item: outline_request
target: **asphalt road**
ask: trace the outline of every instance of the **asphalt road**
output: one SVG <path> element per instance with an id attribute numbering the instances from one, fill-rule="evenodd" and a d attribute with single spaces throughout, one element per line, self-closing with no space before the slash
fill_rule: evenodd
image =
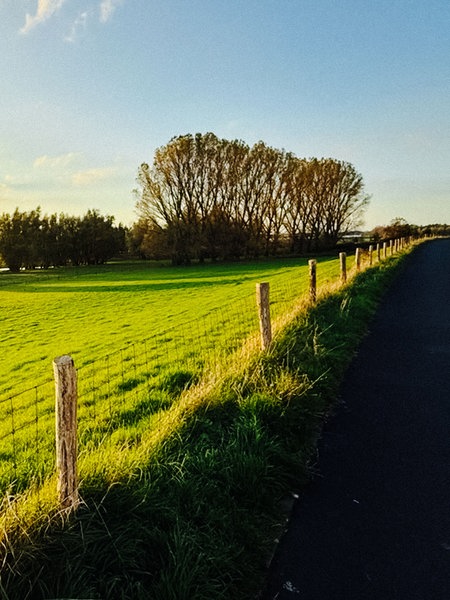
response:
<path id="1" fill-rule="evenodd" d="M 296 503 L 289 526 L 273 561 L 264 600 L 450 600 L 450 239 L 429 242 L 416 249 L 386 295 L 341 388 L 342 406 L 326 426 L 320 446 L 318 469 L 320 474 Z"/>

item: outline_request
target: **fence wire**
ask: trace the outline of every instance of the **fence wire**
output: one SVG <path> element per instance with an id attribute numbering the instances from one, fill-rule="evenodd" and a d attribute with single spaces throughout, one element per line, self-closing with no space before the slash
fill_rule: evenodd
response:
<path id="1" fill-rule="evenodd" d="M 47 475 L 53 472 L 55 467 L 54 448 L 55 413 L 53 395 L 53 380 L 50 379 L 45 383 L 0 400 L 0 412 L 2 416 L 0 430 L 0 497 L 6 494 L 13 495 L 22 492 L 31 485 L 39 486 Z"/>
<path id="2" fill-rule="evenodd" d="M 78 440 L 80 452 L 88 452 L 102 444 L 117 429 L 131 425 L 166 408 L 186 388 L 221 363 L 249 337 L 257 333 L 259 328 L 254 289 L 249 289 L 248 293 L 221 307 L 212 308 L 205 316 L 185 322 L 130 344 L 97 360 L 78 366 Z M 0 498 L 16 496 L 32 485 L 39 486 L 55 469 L 55 419 L 54 380 L 49 378 L 44 383 L 0 400 Z M 270 285 L 270 305 L 272 320 L 287 314 L 298 301 L 307 294 L 309 283 L 307 270 L 300 268 L 298 278 L 290 267 L 268 278 Z M 318 260 L 318 287 L 339 279 L 339 259 L 324 261 Z M 352 269 L 353 259 L 348 256 L 347 269 Z"/>

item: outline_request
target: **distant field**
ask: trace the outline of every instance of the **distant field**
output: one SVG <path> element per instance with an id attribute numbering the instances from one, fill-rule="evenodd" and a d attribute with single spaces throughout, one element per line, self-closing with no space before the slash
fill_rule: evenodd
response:
<path id="1" fill-rule="evenodd" d="M 289 310 L 289 306 L 308 290 L 307 260 L 287 260 L 174 268 L 140 262 L 111 264 L 99 267 L 71 268 L 15 274 L 0 272 L 0 493 L 13 479 L 16 490 L 23 489 L 33 476 L 44 477 L 53 470 L 52 442 L 54 429 L 52 363 L 54 357 L 65 353 L 72 356 L 79 371 L 80 445 L 96 447 L 115 431 L 119 444 L 131 437 L 123 428 L 133 426 L 168 406 L 184 387 L 201 375 L 201 371 L 241 344 L 246 337 L 258 329 L 255 296 L 255 283 L 268 280 L 271 287 L 271 312 L 275 318 Z M 318 266 L 318 286 L 338 278 L 338 259 L 320 259 Z"/>
<path id="2" fill-rule="evenodd" d="M 246 264 L 214 265 L 185 268 L 158 267 L 153 264 L 139 263 L 112 264 L 99 267 L 75 268 L 30 272 L 14 275 L 0 273 L 0 396 L 37 384 L 51 376 L 51 362 L 56 355 L 71 354 L 80 365 L 102 357 L 129 344 L 193 321 L 201 322 L 217 308 L 240 310 L 242 301 L 248 305 L 250 320 L 255 327 L 254 295 L 256 282 L 267 280 L 271 282 L 271 295 L 274 314 L 278 313 L 278 306 L 290 301 L 307 289 L 307 260 L 290 260 Z M 319 270 L 319 284 L 337 275 L 338 260 L 324 260 Z"/>

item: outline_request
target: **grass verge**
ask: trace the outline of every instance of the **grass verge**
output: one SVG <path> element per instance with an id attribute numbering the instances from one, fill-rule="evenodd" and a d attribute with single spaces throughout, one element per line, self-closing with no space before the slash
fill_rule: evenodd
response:
<path id="1" fill-rule="evenodd" d="M 99 468 L 82 482 L 83 505 L 75 515 L 60 515 L 33 523 L 18 520 L 3 538 L 0 595 L 3 600 L 57 598 L 188 600 L 256 598 L 264 579 L 266 562 L 285 518 L 280 501 L 289 491 L 295 491 L 308 482 L 322 425 L 335 404 L 339 383 L 386 287 L 402 262 L 402 257 L 394 257 L 362 273 L 347 286 L 321 298 L 315 306 L 301 312 L 276 338 L 270 352 L 228 366 L 227 371 L 187 391 L 166 415 L 165 435 L 147 439 L 143 430 L 136 445 L 123 444 L 123 465 L 115 450 L 116 465 L 108 465 L 108 456 L 97 457 Z"/>

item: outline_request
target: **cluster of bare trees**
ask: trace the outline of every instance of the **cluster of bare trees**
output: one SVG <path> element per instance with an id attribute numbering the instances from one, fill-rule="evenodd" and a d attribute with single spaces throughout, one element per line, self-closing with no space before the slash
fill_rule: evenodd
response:
<path id="1" fill-rule="evenodd" d="M 298 253 L 335 246 L 340 235 L 357 224 L 368 201 L 361 176 L 350 163 L 331 159 L 302 159 L 289 152 L 270 147 L 261 141 L 251 147 L 241 141 L 220 139 L 211 133 L 178 136 L 156 151 L 152 165 L 142 164 L 138 173 L 137 207 L 139 218 L 132 231 L 132 241 L 143 256 L 158 258 L 170 257 L 175 264 L 187 263 L 192 259 L 268 255 L 284 252 Z"/>

